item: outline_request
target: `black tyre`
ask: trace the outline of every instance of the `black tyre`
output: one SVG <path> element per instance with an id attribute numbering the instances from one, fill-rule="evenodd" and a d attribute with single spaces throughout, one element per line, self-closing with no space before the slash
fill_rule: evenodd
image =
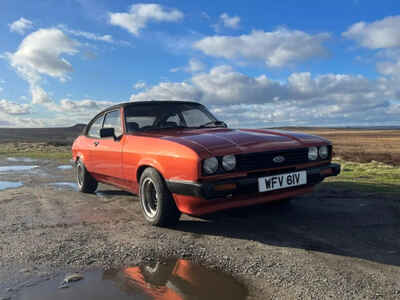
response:
<path id="1" fill-rule="evenodd" d="M 76 178 L 79 191 L 85 193 L 93 193 L 97 190 L 98 183 L 91 175 L 87 170 L 82 161 L 78 160 L 75 167 Z"/>
<path id="2" fill-rule="evenodd" d="M 149 223 L 156 226 L 170 226 L 177 223 L 181 214 L 177 208 L 175 202 L 164 181 L 160 174 L 153 168 L 149 167 L 143 171 L 140 180 L 139 198 L 144 216 Z"/>

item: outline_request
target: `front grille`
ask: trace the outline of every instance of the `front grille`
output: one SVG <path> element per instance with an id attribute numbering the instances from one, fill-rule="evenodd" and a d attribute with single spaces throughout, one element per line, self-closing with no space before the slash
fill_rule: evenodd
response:
<path id="1" fill-rule="evenodd" d="M 247 171 L 261 169 L 273 168 L 289 166 L 297 164 L 305 163 L 309 162 L 308 157 L 308 148 L 299 148 L 301 149 L 280 150 L 276 151 L 258 152 L 254 153 L 240 154 L 236 156 L 237 162 L 237 170 L 243 171 Z M 280 163 L 273 162 L 273 158 L 277 156 L 282 156 L 285 158 L 284 162 Z"/>

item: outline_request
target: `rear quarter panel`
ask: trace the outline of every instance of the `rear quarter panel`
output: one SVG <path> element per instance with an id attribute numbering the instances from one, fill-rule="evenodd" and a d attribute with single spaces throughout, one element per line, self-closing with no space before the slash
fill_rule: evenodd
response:
<path id="1" fill-rule="evenodd" d="M 89 157 L 89 144 L 86 137 L 82 135 L 76 138 L 72 146 L 72 158 L 75 162 L 78 158 L 81 159 L 85 164 L 86 159 L 90 158 Z"/>

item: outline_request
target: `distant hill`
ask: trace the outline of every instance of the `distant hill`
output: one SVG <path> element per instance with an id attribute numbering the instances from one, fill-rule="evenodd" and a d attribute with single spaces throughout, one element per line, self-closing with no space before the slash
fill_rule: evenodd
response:
<path id="1" fill-rule="evenodd" d="M 62 145 L 67 145 L 72 144 L 75 138 L 81 134 L 86 125 L 84 124 L 77 124 L 71 127 L 40 128 L 0 128 L 0 142 L 48 142 L 57 144 Z"/>

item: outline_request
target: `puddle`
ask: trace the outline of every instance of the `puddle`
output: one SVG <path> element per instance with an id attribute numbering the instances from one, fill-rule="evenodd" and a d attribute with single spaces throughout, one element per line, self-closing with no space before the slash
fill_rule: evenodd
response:
<path id="1" fill-rule="evenodd" d="M 39 167 L 35 165 L 28 165 L 24 166 L 20 165 L 15 165 L 13 166 L 0 166 L 0 173 L 3 172 L 13 172 L 26 171 L 31 170 Z"/>
<path id="2" fill-rule="evenodd" d="M 54 183 L 49 183 L 49 185 L 59 188 L 64 189 L 71 189 L 77 191 L 78 191 L 78 187 L 76 183 L 72 182 L 56 182 Z"/>
<path id="3" fill-rule="evenodd" d="M 66 170 L 74 168 L 70 165 L 61 165 L 56 168 L 64 170 Z"/>
<path id="4" fill-rule="evenodd" d="M 211 270 L 182 259 L 178 259 L 164 263 L 158 263 L 152 266 L 130 267 L 121 270 L 115 269 L 104 271 L 100 270 L 84 273 L 84 279 L 80 281 L 69 283 L 69 288 L 58 289 L 63 278 L 46 281 L 19 291 L 11 299 L 30 300 L 46 300 L 55 299 L 59 300 L 74 299 L 96 300 L 107 299 L 117 299 L 122 300 L 126 299 L 183 300 L 197 300 L 201 299 L 210 300 L 241 300 L 247 298 L 247 289 L 240 283 L 228 275 Z"/>
<path id="5" fill-rule="evenodd" d="M 38 160 L 36 159 L 28 158 L 26 157 L 8 157 L 7 159 L 8 161 L 17 162 L 34 162 Z"/>
<path id="6" fill-rule="evenodd" d="M 0 181 L 0 191 L 3 190 L 13 188 L 18 188 L 22 186 L 23 185 L 22 182 L 14 182 L 4 181 Z"/>

